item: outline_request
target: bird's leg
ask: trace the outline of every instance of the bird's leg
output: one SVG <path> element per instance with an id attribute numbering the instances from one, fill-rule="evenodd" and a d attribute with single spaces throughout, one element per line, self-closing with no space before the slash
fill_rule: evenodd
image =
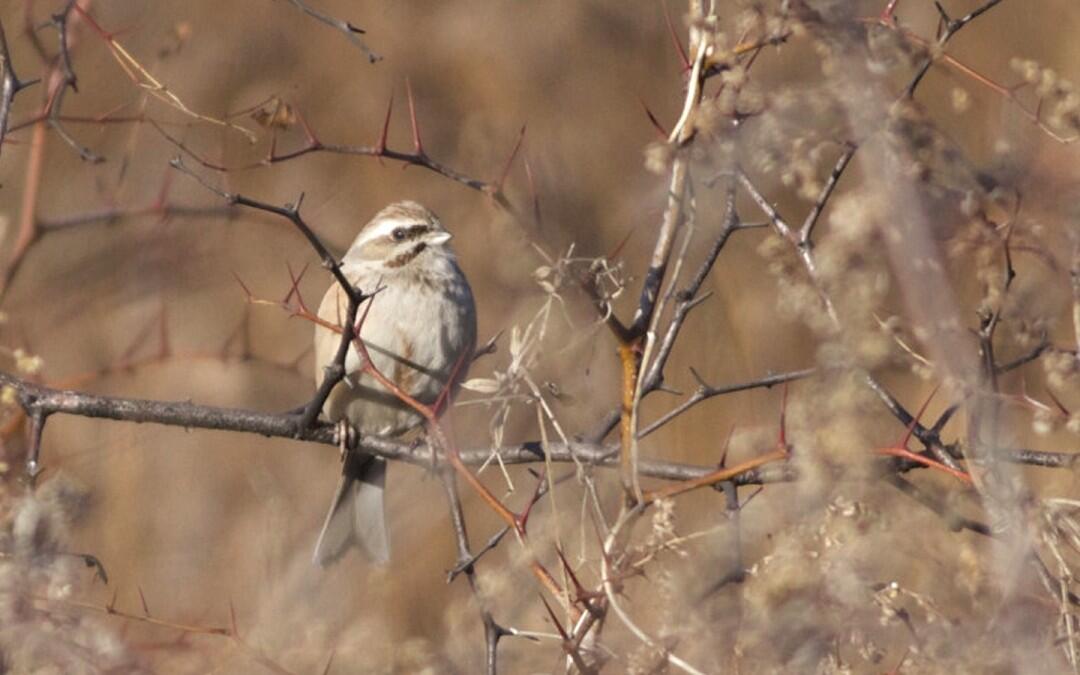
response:
<path id="1" fill-rule="evenodd" d="M 435 446 L 430 441 L 430 435 L 426 429 L 422 429 L 410 442 L 410 451 L 415 451 L 424 445 L 427 445 L 431 453 L 430 460 L 430 469 L 434 472 L 438 468 L 438 464 Z"/>
<path id="2" fill-rule="evenodd" d="M 309 403 L 306 403 L 301 405 L 287 410 L 279 414 L 286 416 L 294 416 L 298 417 L 303 415 L 306 411 Z"/>
<path id="3" fill-rule="evenodd" d="M 359 439 L 357 430 L 349 422 L 348 418 L 342 418 L 336 423 L 335 436 L 335 440 L 339 448 L 340 459 L 343 463 L 347 457 L 349 452 L 356 447 Z"/>

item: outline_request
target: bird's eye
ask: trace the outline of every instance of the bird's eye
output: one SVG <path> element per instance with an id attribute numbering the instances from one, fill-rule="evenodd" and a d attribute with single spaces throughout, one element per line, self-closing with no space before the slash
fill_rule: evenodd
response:
<path id="1" fill-rule="evenodd" d="M 391 235 L 394 240 L 399 242 L 404 240 L 407 236 L 407 231 L 403 228 L 397 228 L 392 231 Z"/>

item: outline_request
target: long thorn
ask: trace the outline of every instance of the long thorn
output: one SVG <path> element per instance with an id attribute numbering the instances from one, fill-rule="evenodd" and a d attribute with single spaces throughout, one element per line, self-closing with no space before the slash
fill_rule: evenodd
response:
<path id="1" fill-rule="evenodd" d="M 676 31 L 666 2 L 661 2 L 665 20 L 670 36 L 679 55 L 683 68 L 684 72 L 691 70 L 691 64 L 687 54 Z"/>
<path id="2" fill-rule="evenodd" d="M 533 207 L 533 215 L 535 224 L 538 229 L 542 227 L 542 215 L 540 206 L 540 202 L 531 165 L 528 159 L 527 153 L 522 152 L 523 163 Z"/>
<path id="3" fill-rule="evenodd" d="M 931 392 L 909 424 L 899 446 L 906 449 L 916 426 L 920 424 L 920 419 L 925 412 L 929 404 L 934 397 L 941 385 L 937 385 Z"/>
<path id="4" fill-rule="evenodd" d="M 417 156 L 422 157 L 426 156 L 423 146 L 417 118 L 414 98 L 410 79 L 406 77 L 406 85 L 409 109 L 414 142 L 414 151 Z"/>
<path id="5" fill-rule="evenodd" d="M 657 118 L 647 105 L 643 99 L 639 95 L 638 99 L 648 118 L 653 126 L 658 132 L 662 139 L 667 139 L 668 135 L 668 131 L 663 127 Z"/>
<path id="6" fill-rule="evenodd" d="M 390 95 L 382 130 L 376 147 L 379 157 L 386 151 L 387 147 L 388 135 L 393 107 L 394 99 L 393 90 Z"/>
<path id="7" fill-rule="evenodd" d="M 523 124 L 520 131 L 516 142 L 511 153 L 508 158 L 497 181 L 493 184 L 491 189 L 493 194 L 498 194 L 502 193 L 503 187 L 506 179 L 512 167 L 512 163 L 521 149 L 525 135 L 527 126 Z"/>

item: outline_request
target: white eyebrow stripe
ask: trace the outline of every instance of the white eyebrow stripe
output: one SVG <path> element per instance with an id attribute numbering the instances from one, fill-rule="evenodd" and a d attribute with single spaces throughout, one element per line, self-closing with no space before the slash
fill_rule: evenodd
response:
<path id="1" fill-rule="evenodd" d="M 352 245 L 355 246 L 363 244 L 383 236 L 387 236 L 391 234 L 394 229 L 398 227 L 411 227 L 422 223 L 413 219 L 408 218 L 390 217 L 378 221 L 360 232 Z"/>

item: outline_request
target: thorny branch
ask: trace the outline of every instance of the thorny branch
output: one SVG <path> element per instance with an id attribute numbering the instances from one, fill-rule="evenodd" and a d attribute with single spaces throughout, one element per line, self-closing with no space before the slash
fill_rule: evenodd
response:
<path id="1" fill-rule="evenodd" d="M 463 510 L 454 475 L 445 471 L 440 477 L 449 502 L 451 521 L 455 535 L 458 557 L 457 565 L 455 569 L 459 568 L 465 573 L 471 590 L 480 610 L 485 639 L 485 663 L 487 675 L 497 675 L 497 654 L 499 639 L 512 633 L 495 621 L 478 587 L 475 569 L 475 556 L 471 553 Z M 453 579 L 452 575 L 448 581 Z"/>
<path id="2" fill-rule="evenodd" d="M 139 590 L 143 613 L 139 614 L 118 608 L 116 604 L 117 599 L 115 592 L 107 604 L 101 605 L 59 597 L 32 597 L 28 599 L 46 606 L 58 605 L 67 608 L 99 613 L 132 622 L 177 631 L 185 635 L 201 635 L 227 638 L 245 655 L 271 672 L 281 675 L 292 675 L 294 674 L 270 658 L 261 650 L 244 640 L 239 630 L 234 610 L 230 605 L 230 626 L 224 626 L 195 624 L 159 618 L 151 614 L 141 589 Z"/>
<path id="3" fill-rule="evenodd" d="M 951 18 L 939 2 L 934 2 L 941 19 L 941 30 L 937 40 L 937 45 L 939 52 L 949 40 L 972 21 L 999 4 L 1002 0 L 987 0 L 984 4 L 958 19 Z M 934 62 L 934 57 L 932 56 L 924 60 L 905 90 L 908 98 L 913 97 L 916 89 Z"/>
<path id="4" fill-rule="evenodd" d="M 61 123 L 61 111 L 63 96 L 69 87 L 75 89 L 77 81 L 70 62 L 70 55 L 73 39 L 69 34 L 72 25 L 72 13 L 80 0 L 68 0 L 63 11 L 51 17 L 51 24 L 58 32 L 59 55 L 49 58 L 40 43 L 35 43 L 46 66 L 44 81 L 46 85 L 45 96 L 37 120 L 33 125 L 29 156 L 26 163 L 25 178 L 20 206 L 17 233 L 9 255 L 0 274 L 0 299 L 8 289 L 14 276 L 31 246 L 40 236 L 36 215 L 45 159 L 47 127 L 53 128 L 62 139 L 77 150 L 84 160 L 92 162 L 101 161 L 100 157 L 74 140 Z M 10 73 L 10 55 L 6 54 L 4 68 L 4 87 L 7 83 L 6 73 Z M 12 101 L 5 99 L 8 113 Z M 0 133 L 0 143 L 4 140 Z"/>
<path id="5" fill-rule="evenodd" d="M 70 134 L 61 122 L 60 115 L 64 99 L 68 90 L 78 92 L 77 79 L 71 60 L 72 38 L 70 34 L 73 14 L 78 10 L 78 16 L 84 16 L 78 3 L 82 0 L 69 0 L 63 11 L 50 17 L 58 36 L 58 54 L 55 67 L 49 78 L 48 100 L 46 106 L 48 123 L 62 140 L 78 153 L 81 159 L 90 163 L 103 163 L 104 158 L 80 143 Z"/>
<path id="6" fill-rule="evenodd" d="M 249 433 L 271 438 L 291 439 L 337 447 L 336 426 L 318 421 L 305 430 L 297 433 L 296 415 L 289 413 L 270 413 L 244 409 L 200 405 L 185 401 L 168 401 L 104 396 L 81 391 L 54 389 L 26 381 L 0 371 L 0 387 L 10 387 L 27 415 L 47 418 L 55 414 L 62 414 L 135 423 L 150 423 L 177 427 Z M 364 436 L 357 442 L 363 452 L 435 470 L 444 460 L 429 447 L 375 436 Z M 618 464 L 618 446 L 573 441 L 569 443 L 549 442 L 546 446 L 546 453 L 552 462 L 573 463 L 576 457 L 584 463 L 608 468 Z M 643 476 L 674 481 L 697 479 L 713 471 L 711 467 L 645 459 L 638 468 Z M 1075 454 L 1024 449 L 1001 449 L 1000 454 L 1005 461 L 1049 468 L 1068 468 L 1076 463 Z M 545 462 L 545 450 L 539 440 L 495 449 L 507 464 L 530 464 Z M 793 480 L 798 476 L 792 468 L 784 466 L 764 471 L 747 471 L 733 480 L 740 485 Z M 487 447 L 459 451 L 462 463 L 469 466 L 481 466 L 490 461 L 492 449 Z"/>
<path id="7" fill-rule="evenodd" d="M 621 478 L 626 505 L 631 506 L 641 501 L 642 491 L 638 481 L 636 466 L 639 460 L 637 433 L 639 407 L 644 392 L 642 370 L 652 359 L 660 313 L 656 311 L 661 303 L 660 290 L 670 262 L 677 232 L 686 217 L 685 209 L 690 189 L 690 156 L 677 152 L 671 168 L 665 208 L 649 264 L 643 279 L 639 302 L 632 322 L 623 334 L 615 333 L 619 343 L 618 353 L 622 367 L 622 403 L 620 425 L 622 449 Z M 681 116 L 666 141 L 678 150 L 691 141 L 696 132 L 692 121 L 703 95 L 706 75 L 705 60 L 712 50 L 710 37 L 698 27 L 691 30 L 691 49 L 695 54 L 691 67 Z M 694 21 L 705 19 L 704 7 L 700 3 L 691 2 L 691 16 Z"/>
<path id="8" fill-rule="evenodd" d="M 388 139 L 393 110 L 394 98 L 390 97 L 380 133 L 375 145 L 361 145 L 323 142 L 302 116 L 297 115 L 306 141 L 300 148 L 279 152 L 275 142 L 271 144 L 267 156 L 260 161 L 238 166 L 228 166 L 206 159 L 178 138 L 166 131 L 163 126 L 152 120 L 148 120 L 153 128 L 165 139 L 205 168 L 220 172 L 236 172 L 285 162 L 310 154 L 321 153 L 370 157 L 400 162 L 407 166 L 419 166 L 490 197 L 498 206 L 511 213 L 517 213 L 503 191 L 506 174 L 521 148 L 525 130 L 523 126 L 499 178 L 493 181 L 486 181 L 463 173 L 431 157 L 424 146 L 411 85 L 407 82 L 406 89 L 413 142 L 413 149 L 409 151 L 396 150 L 388 147 Z"/>
<path id="9" fill-rule="evenodd" d="M 714 397 L 757 388 L 768 388 L 808 377 L 814 374 L 815 369 L 810 368 L 767 376 L 752 381 L 722 386 L 713 386 L 706 383 L 696 371 L 692 371 L 699 384 L 697 390 L 678 405 L 638 432 L 639 438 L 644 438 L 678 417 L 697 404 Z"/>
<path id="10" fill-rule="evenodd" d="M 29 86 L 34 82 L 24 82 L 18 78 L 11 57 L 7 40 L 2 21 L 0 21 L 0 153 L 2 153 L 3 144 L 7 133 L 10 113 L 16 95 L 23 89 Z"/>
<path id="11" fill-rule="evenodd" d="M 187 167 L 180 158 L 176 157 L 170 161 L 170 165 L 177 170 L 193 178 L 208 190 L 219 196 L 229 204 L 247 207 L 282 217 L 291 222 L 305 238 L 316 252 L 322 265 L 330 272 L 350 301 L 358 305 L 364 300 L 364 294 L 353 286 L 345 276 L 339 264 L 319 238 L 299 214 L 304 195 L 300 194 L 296 202 L 278 206 L 250 198 L 240 194 L 227 192 L 211 184 Z"/>

